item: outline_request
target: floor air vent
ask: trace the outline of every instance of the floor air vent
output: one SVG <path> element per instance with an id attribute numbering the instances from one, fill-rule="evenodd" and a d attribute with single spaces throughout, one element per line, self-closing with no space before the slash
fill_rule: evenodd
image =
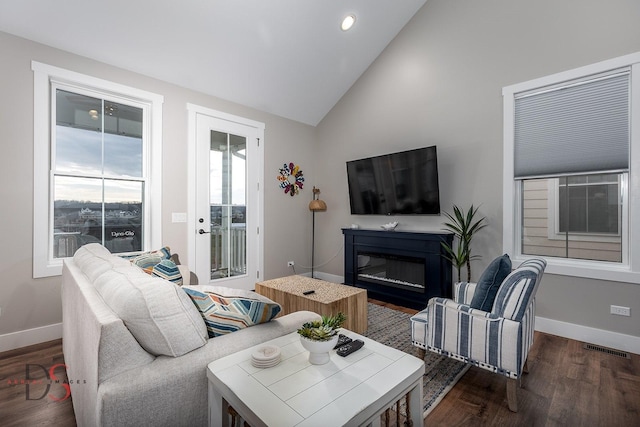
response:
<path id="1" fill-rule="evenodd" d="M 630 355 L 626 352 L 608 348 L 591 344 L 585 343 L 582 347 L 587 350 L 597 351 L 608 354 L 628 359 L 630 359 Z"/>

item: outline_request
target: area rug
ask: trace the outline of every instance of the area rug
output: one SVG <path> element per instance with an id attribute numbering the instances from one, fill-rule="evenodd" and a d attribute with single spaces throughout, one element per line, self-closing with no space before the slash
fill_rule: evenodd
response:
<path id="1" fill-rule="evenodd" d="M 364 335 L 371 339 L 415 356 L 420 357 L 418 348 L 411 344 L 411 335 L 410 314 L 405 313 L 375 304 L 368 303 L 368 330 Z M 424 417 L 429 414 L 452 388 L 468 369 L 469 365 L 435 353 L 427 351 L 424 359 L 425 363 L 425 374 L 423 378 L 423 395 Z"/>

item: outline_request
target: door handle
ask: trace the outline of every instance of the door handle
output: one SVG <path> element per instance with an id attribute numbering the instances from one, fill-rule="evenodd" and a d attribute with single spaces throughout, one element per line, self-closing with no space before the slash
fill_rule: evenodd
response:
<path id="1" fill-rule="evenodd" d="M 203 229 L 199 229 L 198 232 L 199 234 L 203 234 L 210 233 L 210 231 L 206 231 Z"/>

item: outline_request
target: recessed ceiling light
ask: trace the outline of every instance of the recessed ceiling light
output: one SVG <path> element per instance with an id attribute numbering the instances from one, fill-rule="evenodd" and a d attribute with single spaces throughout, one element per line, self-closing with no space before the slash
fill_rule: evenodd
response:
<path id="1" fill-rule="evenodd" d="M 344 18 L 341 24 L 341 28 L 344 32 L 345 31 L 349 30 L 354 24 L 356 20 L 356 19 L 355 15 L 351 14 Z"/>

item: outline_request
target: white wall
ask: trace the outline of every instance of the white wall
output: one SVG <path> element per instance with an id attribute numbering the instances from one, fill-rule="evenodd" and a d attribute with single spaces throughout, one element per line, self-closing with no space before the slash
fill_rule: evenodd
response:
<path id="1" fill-rule="evenodd" d="M 187 264 L 187 228 L 185 223 L 171 223 L 171 212 L 187 212 L 187 102 L 265 123 L 265 279 L 291 274 L 285 263 L 293 259 L 300 266 L 309 264 L 311 218 L 307 206 L 311 198 L 311 190 L 293 198 L 284 195 L 277 186 L 276 176 L 282 163 L 292 161 L 302 166 L 308 183 L 313 185 L 315 160 L 311 151 L 315 128 L 215 98 L 6 34 L 0 32 L 0 91 L 3 101 L 0 105 L 0 220 L 0 338 L 0 351 L 59 337 L 61 317 L 60 277 L 32 280 L 33 168 L 33 75 L 30 64 L 33 60 L 164 95 L 163 116 L 163 165 L 162 224 L 163 242 L 181 255 L 181 262 Z"/>
<path id="2" fill-rule="evenodd" d="M 519 1 L 429 0 L 366 72 L 318 126 L 317 156 L 326 160 L 325 167 L 317 173 L 329 210 L 317 222 L 323 236 L 318 241 L 317 257 L 320 261 L 332 259 L 323 271 L 338 276 L 343 275 L 343 255 L 331 258 L 343 240 L 340 228 L 353 223 L 374 227 L 391 220 L 386 217 L 350 216 L 348 203 L 345 160 L 437 144 L 442 208 L 450 212 L 452 204 L 467 207 L 474 203 L 487 218 L 489 226 L 478 234 L 472 249 L 483 258 L 473 264 L 473 279 L 477 279 L 486 265 L 502 252 L 502 87 L 619 56 L 640 51 L 640 3 L 636 0 L 563 0 Z M 585 327 L 636 337 L 634 345 L 640 347 L 640 285 L 546 275 L 538 293 L 537 316 L 552 320 L 541 325 Z M 399 229 L 441 229 L 442 217 L 398 217 Z M 608 313 L 610 304 L 631 306 L 632 317 L 613 316 Z M 550 332 L 565 334 L 559 329 Z"/>

